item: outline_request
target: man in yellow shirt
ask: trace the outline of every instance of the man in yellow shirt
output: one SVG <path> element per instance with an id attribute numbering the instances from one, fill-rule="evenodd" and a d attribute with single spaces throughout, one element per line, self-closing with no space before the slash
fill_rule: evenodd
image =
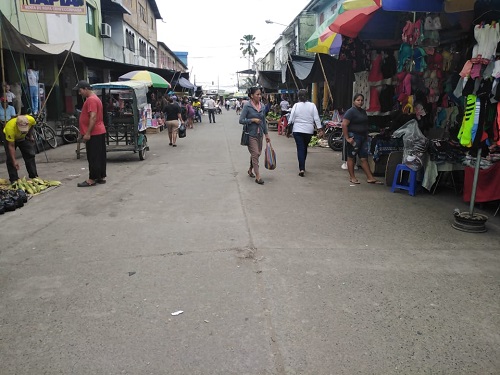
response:
<path id="1" fill-rule="evenodd" d="M 19 179 L 18 173 L 19 165 L 16 159 L 16 148 L 18 147 L 21 151 L 28 172 L 29 178 L 33 178 L 38 177 L 36 166 L 33 131 L 33 127 L 37 121 L 31 116 L 27 115 L 13 118 L 6 123 L 3 130 L 5 137 L 4 145 L 6 154 L 6 163 L 10 181 L 12 183 Z"/>

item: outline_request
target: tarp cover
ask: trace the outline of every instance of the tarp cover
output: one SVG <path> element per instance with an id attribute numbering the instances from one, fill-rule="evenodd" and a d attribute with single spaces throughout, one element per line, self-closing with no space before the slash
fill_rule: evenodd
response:
<path id="1" fill-rule="evenodd" d="M 0 33 L 2 38 L 3 48 L 19 53 L 35 55 L 57 55 L 67 50 L 71 50 L 72 43 L 56 44 L 32 43 L 13 26 L 1 12 L 0 14 L 0 23 L 1 31 Z"/>
<path id="2" fill-rule="evenodd" d="M 197 86 L 193 84 L 187 79 L 183 77 L 180 77 L 178 81 L 178 84 L 182 87 L 193 90 L 196 90 L 197 88 Z"/>
<path id="3" fill-rule="evenodd" d="M 276 91 L 282 85 L 281 80 L 281 70 L 267 71 L 259 70 L 258 73 L 257 81 L 259 85 L 265 88 L 267 92 L 271 92 Z"/>

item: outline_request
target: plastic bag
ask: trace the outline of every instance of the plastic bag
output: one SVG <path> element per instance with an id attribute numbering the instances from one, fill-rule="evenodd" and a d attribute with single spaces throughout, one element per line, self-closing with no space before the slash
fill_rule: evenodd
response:
<path id="1" fill-rule="evenodd" d="M 186 128 L 184 124 L 185 123 L 181 123 L 181 124 L 178 129 L 178 136 L 179 138 L 183 138 L 186 137 Z"/>
<path id="2" fill-rule="evenodd" d="M 276 157 L 275 152 L 270 143 L 270 142 L 266 144 L 265 157 L 265 168 L 270 170 L 274 170 L 276 167 Z"/>
<path id="3" fill-rule="evenodd" d="M 333 112 L 332 118 L 331 121 L 337 124 L 338 124 L 342 123 L 343 119 L 338 110 L 336 108 Z"/>
<path id="4" fill-rule="evenodd" d="M 403 137 L 404 150 L 402 163 L 415 171 L 417 171 L 423 167 L 423 157 L 427 149 L 428 144 L 428 140 L 419 129 L 417 121 L 413 119 L 409 121 L 394 132 L 392 136 L 395 138 Z"/>

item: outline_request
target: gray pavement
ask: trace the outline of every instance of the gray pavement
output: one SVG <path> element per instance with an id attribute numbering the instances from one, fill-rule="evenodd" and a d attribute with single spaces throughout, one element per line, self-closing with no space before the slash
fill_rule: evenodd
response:
<path id="1" fill-rule="evenodd" d="M 25 207 L 0 217 L 1 236 L 0 259 L 0 374 L 498 374 L 500 370 L 499 246 L 500 220 L 489 206 L 484 208 L 490 217 L 485 234 L 467 234 L 451 228 L 453 208 L 468 209 L 459 196 L 442 189 L 436 195 L 391 193 L 388 187 L 365 184 L 350 186 L 346 170 L 341 170 L 340 153 L 320 148 L 309 149 L 306 178 L 299 178 L 293 140 L 271 133 L 279 168 L 261 173 L 266 185 L 260 186 L 247 176 L 249 153 L 239 142 L 241 128 L 233 111 L 217 116 L 217 124 L 198 123 L 175 148 L 169 147 L 167 133 L 148 135 L 151 150 L 146 161 L 140 161 L 136 153 L 109 153 L 108 184 L 90 188 L 75 187 L 88 175 L 86 159 L 76 160 L 74 144 L 47 151 L 49 164 L 42 153 L 36 157 L 41 178 L 63 180 L 63 185 L 32 198 Z M 5 164 L 0 165 L 0 177 L 6 177 Z M 176 317 L 170 314 L 179 310 L 185 311 Z"/>

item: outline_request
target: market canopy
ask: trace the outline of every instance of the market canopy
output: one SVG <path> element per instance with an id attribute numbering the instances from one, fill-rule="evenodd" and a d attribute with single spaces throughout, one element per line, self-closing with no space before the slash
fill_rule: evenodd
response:
<path id="1" fill-rule="evenodd" d="M 180 77 L 176 83 L 177 84 L 182 87 L 191 90 L 196 90 L 197 88 L 197 86 L 193 84 L 187 79 L 183 77 Z"/>
<path id="2" fill-rule="evenodd" d="M 119 77 L 119 81 L 126 81 L 130 80 L 148 82 L 152 86 L 156 88 L 168 88 L 171 86 L 169 82 L 159 75 L 155 73 L 151 72 L 147 70 L 135 70 L 137 71 L 132 71 L 125 74 Z"/>
<path id="3" fill-rule="evenodd" d="M 24 54 L 39 55 L 57 55 L 66 51 L 70 51 L 72 47 L 72 42 L 57 44 L 34 43 L 29 40 L 16 29 L 0 11 L 0 34 L 2 39 L 3 47 L 8 50 Z"/>

